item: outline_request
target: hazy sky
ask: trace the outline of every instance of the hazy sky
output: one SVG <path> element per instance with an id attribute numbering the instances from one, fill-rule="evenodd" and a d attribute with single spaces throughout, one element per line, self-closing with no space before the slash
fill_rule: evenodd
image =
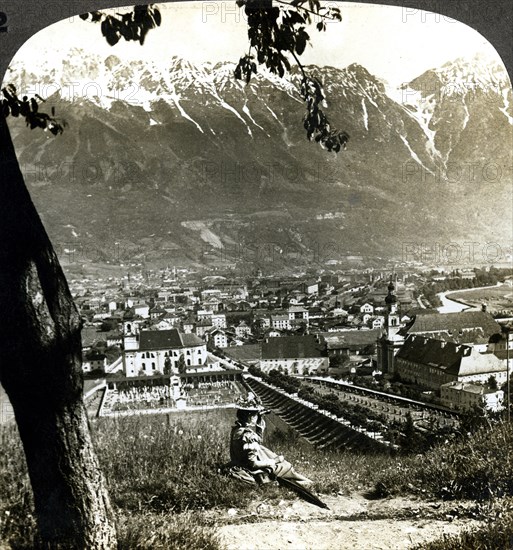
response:
<path id="1" fill-rule="evenodd" d="M 408 81 L 430 68 L 438 66 L 451 59 L 483 52 L 496 56 L 494 48 L 478 33 L 465 25 L 440 15 L 409 8 L 350 3 L 339 3 L 343 18 L 342 23 L 329 23 L 326 33 L 320 33 L 313 27 L 309 30 L 313 44 L 302 57 L 306 63 L 344 67 L 353 62 L 360 63 L 376 76 L 384 78 L 395 85 Z M 163 62 L 173 55 L 186 58 L 193 62 L 237 61 L 247 49 L 247 29 L 242 11 L 237 8 L 234 0 L 163 4 L 159 4 L 163 19 L 162 26 L 149 32 L 144 45 L 122 41 L 110 48 L 101 35 L 99 25 L 83 21 L 78 17 L 67 19 L 40 32 L 24 45 L 15 58 L 34 59 L 34 49 L 39 55 L 46 50 L 46 55 L 56 55 L 72 46 L 107 55 L 114 54 L 121 58 L 152 58 Z M 121 12 L 122 8 L 111 10 Z"/>

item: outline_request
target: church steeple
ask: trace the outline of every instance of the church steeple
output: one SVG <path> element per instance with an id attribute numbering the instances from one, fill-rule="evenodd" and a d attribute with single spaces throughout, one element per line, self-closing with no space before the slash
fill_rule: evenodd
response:
<path id="1" fill-rule="evenodd" d="M 388 293 L 385 298 L 385 302 L 387 307 L 387 314 L 396 313 L 397 309 L 397 298 L 394 293 L 395 289 L 395 285 L 393 283 L 391 277 L 388 287 Z"/>
<path id="2" fill-rule="evenodd" d="M 387 338 L 392 339 L 397 333 L 400 328 L 400 318 L 398 310 L 397 298 L 395 294 L 395 286 L 391 276 L 388 286 L 388 293 L 385 299 L 386 309 L 386 313 L 385 317 L 386 325 Z"/>
<path id="3" fill-rule="evenodd" d="M 399 332 L 401 328 L 400 319 L 400 315 L 398 311 L 398 302 L 395 293 L 395 286 L 393 282 L 393 276 L 391 276 L 387 289 L 388 293 L 384 300 L 386 305 L 385 322 L 385 333 L 381 339 L 378 348 L 378 367 L 382 372 L 390 375 L 394 374 L 395 360 L 395 355 L 400 348 L 404 339 Z"/>

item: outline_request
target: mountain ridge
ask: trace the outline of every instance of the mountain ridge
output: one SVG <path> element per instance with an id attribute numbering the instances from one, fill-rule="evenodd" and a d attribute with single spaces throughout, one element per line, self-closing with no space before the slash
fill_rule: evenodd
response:
<path id="1" fill-rule="evenodd" d="M 52 79 L 70 85 L 54 91 L 47 99 L 69 123 L 64 135 L 49 144 L 47 137 L 26 131 L 19 122 L 10 123 L 20 163 L 28 168 L 28 185 L 54 240 L 126 242 L 127 248 L 139 249 L 142 242 L 148 256 L 166 258 L 182 262 L 221 261 L 238 263 L 226 250 L 256 241 L 263 246 L 297 250 L 301 261 L 309 261 L 321 247 L 332 250 L 333 259 L 316 254 L 320 263 L 356 255 L 400 258 L 406 241 L 448 242 L 452 239 L 504 239 L 510 219 L 504 206 L 511 153 L 506 146 L 513 126 L 511 91 L 499 70 L 494 88 L 471 96 L 467 93 L 429 97 L 426 82 L 464 73 L 461 59 L 411 80 L 405 99 L 417 102 L 394 102 L 381 80 L 356 63 L 342 69 L 312 66 L 307 69 L 323 82 L 329 120 L 351 136 L 348 150 L 336 156 L 306 141 L 302 126 L 303 106 L 296 89 L 299 76 L 295 71 L 283 79 L 262 72 L 247 86 L 233 79 L 233 63 L 220 63 L 198 66 L 174 57 L 166 68 L 153 63 L 122 62 L 114 55 L 101 59 L 72 50 L 58 75 L 55 68 L 36 74 L 14 64 L 10 75 L 20 89 L 52 90 Z M 484 176 L 491 158 L 505 171 L 495 182 Z M 454 166 L 465 167 L 470 163 L 479 165 L 472 178 L 455 177 Z M 34 160 L 50 168 L 41 174 L 34 177 Z M 493 133 L 497 140 L 480 140 L 476 131 Z M 283 216 L 261 214 L 256 224 L 254 214 L 276 211 L 276 206 Z M 71 94 L 85 88 L 87 98 Z M 68 200 L 66 213 L 56 207 Z M 276 255 L 269 264 L 286 260 Z M 476 206 L 484 200 L 484 207 L 476 214 Z M 69 232 L 71 218 L 76 236 Z"/>

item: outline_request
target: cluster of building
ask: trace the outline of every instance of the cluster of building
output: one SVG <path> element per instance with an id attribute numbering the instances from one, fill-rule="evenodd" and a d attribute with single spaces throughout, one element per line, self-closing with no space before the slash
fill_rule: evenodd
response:
<path id="1" fill-rule="evenodd" d="M 379 340 L 377 349 L 378 367 L 382 373 L 439 394 L 443 404 L 454 409 L 468 408 L 483 403 L 490 409 L 498 410 L 504 405 L 504 392 L 500 387 L 507 382 L 513 363 L 513 343 L 504 335 L 501 325 L 483 308 L 479 311 L 470 310 L 443 314 L 422 310 L 411 316 L 401 316 L 394 293 L 394 286 L 391 282 L 386 300 L 387 308 L 385 331 Z"/>
<path id="2" fill-rule="evenodd" d="M 241 368 L 256 365 L 266 372 L 276 369 L 292 375 L 333 374 L 386 375 L 437 393 L 448 406 L 461 408 L 485 400 L 490 407 L 499 407 L 503 398 L 500 387 L 507 378 L 506 357 L 509 353 L 498 323 L 485 310 L 443 314 L 425 308 L 412 298 L 420 277 L 415 273 L 396 273 L 393 283 L 386 273 L 373 270 L 306 277 L 255 277 L 242 280 L 227 279 L 221 276 L 179 274 L 174 270 L 143 281 L 110 281 L 92 291 L 83 284 L 75 299 L 86 322 L 83 334 L 85 372 L 101 370 L 134 379 L 162 375 L 178 375 L 184 383 L 209 383 L 236 379 Z"/>

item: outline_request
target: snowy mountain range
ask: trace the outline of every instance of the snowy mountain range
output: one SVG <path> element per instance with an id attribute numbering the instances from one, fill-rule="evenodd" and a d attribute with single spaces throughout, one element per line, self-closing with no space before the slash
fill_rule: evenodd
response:
<path id="1" fill-rule="evenodd" d="M 301 264 L 361 256 L 400 259 L 405 243 L 490 242 L 511 241 L 513 102 L 510 81 L 503 67 L 486 59 L 456 60 L 428 71 L 396 91 L 357 63 L 342 69 L 331 67 L 308 67 L 309 72 L 323 81 L 327 113 L 332 123 L 351 135 L 348 150 L 335 156 L 306 141 L 302 120 L 304 108 L 298 93 L 299 74 L 295 72 L 282 79 L 261 71 L 248 86 L 233 78 L 234 63 L 195 65 L 175 57 L 165 63 L 150 61 L 124 62 L 112 55 L 104 59 L 73 49 L 57 65 L 54 58 L 44 58 L 37 68 L 13 63 L 5 79 L 29 95 L 39 94 L 69 123 L 63 135 L 56 138 L 27 130 L 19 120 L 10 123 L 19 159 L 35 201 L 54 241 L 77 250 L 94 245 L 98 261 L 112 257 L 110 243 L 121 243 L 128 259 L 139 258 L 193 263 L 201 261 L 250 262 L 264 268 L 292 260 Z"/>

